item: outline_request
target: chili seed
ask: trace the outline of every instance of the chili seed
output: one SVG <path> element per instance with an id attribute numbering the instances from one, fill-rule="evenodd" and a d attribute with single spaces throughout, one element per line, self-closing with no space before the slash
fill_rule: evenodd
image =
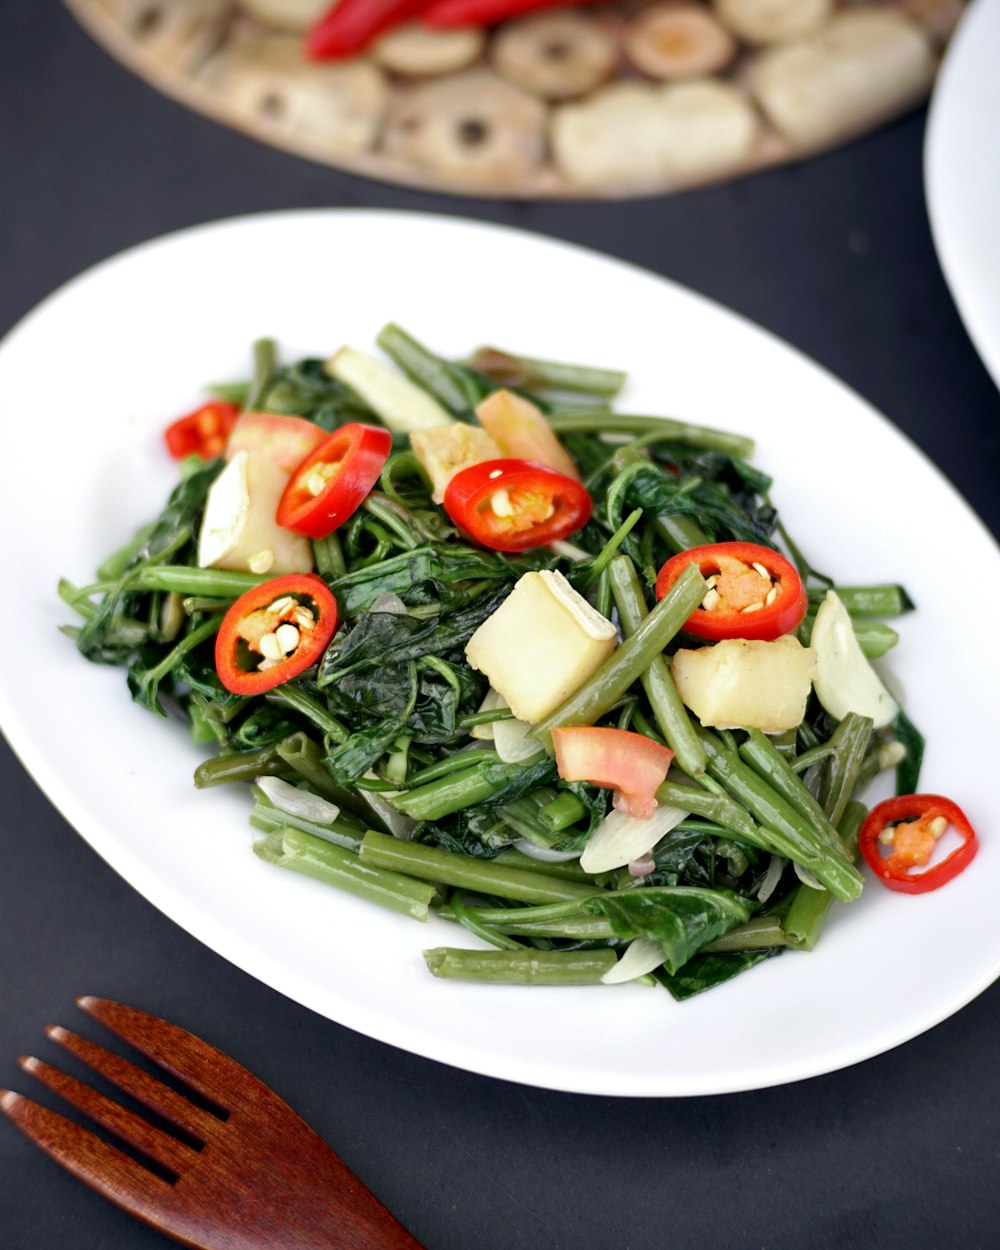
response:
<path id="1" fill-rule="evenodd" d="M 283 658 L 284 652 L 278 639 L 273 631 L 262 636 L 259 643 L 259 650 L 266 660 L 276 661 Z"/>
<path id="2" fill-rule="evenodd" d="M 286 655 L 293 651 L 298 645 L 300 638 L 299 630 L 293 624 L 285 623 L 278 627 L 274 635 L 282 653 Z"/>

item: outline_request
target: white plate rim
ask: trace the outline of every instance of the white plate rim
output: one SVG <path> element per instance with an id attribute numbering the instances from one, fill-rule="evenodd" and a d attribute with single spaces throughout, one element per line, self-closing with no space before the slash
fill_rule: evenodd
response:
<path id="1" fill-rule="evenodd" d="M 607 1054 L 595 1065 L 586 1053 L 539 1058 L 538 1053 L 490 1052 L 446 1036 L 422 1018 L 399 1019 L 372 1002 L 358 1003 L 317 993 L 315 982 L 278 954 L 258 946 L 248 958 L 245 938 L 233 926 L 194 904 L 181 888 L 166 885 L 145 857 L 118 837 L 62 783 L 49 748 L 25 722 L 24 713 L 7 684 L 0 680 L 0 723 L 20 760 L 64 816 L 123 878 L 185 929 L 238 966 L 302 1004 L 360 1032 L 418 1054 L 482 1074 L 558 1090 L 629 1096 L 674 1096 L 725 1093 L 783 1083 L 842 1068 L 888 1050 L 940 1022 L 978 994 L 1000 974 L 1000 945 L 916 1011 L 833 1046 L 806 1048 L 790 1054 L 763 1056 L 708 1073 L 609 1066 Z M 206 244 L 225 246 L 237 235 L 258 242 L 271 232 L 308 231 L 321 227 L 404 233 L 441 242 L 443 229 L 459 253 L 485 245 L 550 259 L 557 267 L 570 263 L 598 280 L 653 293 L 668 306 L 679 305 L 687 318 L 707 318 L 720 332 L 751 344 L 753 353 L 773 354 L 797 385 L 812 384 L 858 419 L 873 442 L 887 445 L 925 485 L 932 482 L 937 502 L 961 520 L 964 534 L 977 560 L 996 560 L 994 541 L 960 496 L 909 441 L 851 391 L 793 349 L 734 314 L 662 278 L 589 250 L 519 230 L 433 214 L 397 213 L 390 210 L 314 209 L 252 215 L 201 225 L 139 245 L 97 265 L 59 289 L 18 324 L 0 346 L 0 382 L 8 377 L 12 357 L 62 311 L 127 271 L 194 248 L 203 259 Z M 773 982 L 773 973 L 792 961 L 786 957 L 678 1009 L 700 1015 L 700 1004 L 730 994 L 734 1005 L 744 1006 L 746 991 L 737 989 L 756 978 Z M 581 1003 L 580 991 L 558 991 L 557 1009 Z M 428 978 L 425 997 L 440 1008 L 442 985 Z M 967 881 L 946 897 L 977 896 Z M 478 987 L 462 987 L 478 1009 L 483 1001 Z M 645 1006 L 622 1013 L 646 1024 Z M 886 913 L 898 900 L 879 899 L 879 909 Z M 121 692 L 125 717 L 137 715 Z M 677 1024 L 664 1006 L 667 1032 Z M 447 996 L 451 1008 L 456 1003 L 452 986 Z M 294 892 L 296 904 L 308 896 Z M 630 986 L 624 994 L 644 993 Z M 207 379 L 187 379 L 191 386 Z"/>

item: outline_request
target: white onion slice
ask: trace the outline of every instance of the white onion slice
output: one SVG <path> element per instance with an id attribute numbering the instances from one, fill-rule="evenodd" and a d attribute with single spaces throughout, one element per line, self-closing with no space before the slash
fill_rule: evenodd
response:
<path id="1" fill-rule="evenodd" d="M 542 748 L 538 740 L 528 736 L 533 728 L 533 724 L 517 719 L 506 719 L 473 726 L 469 735 L 480 741 L 492 741 L 499 758 L 505 763 L 520 763 L 538 754 Z M 509 705 L 500 692 L 490 687 L 480 706 L 480 711 L 493 711 L 501 709 L 509 709 Z"/>
<path id="2" fill-rule="evenodd" d="M 793 863 L 795 873 L 801 883 L 811 888 L 821 891 L 825 891 L 826 887 L 815 878 L 813 874 L 797 863 Z"/>
<path id="3" fill-rule="evenodd" d="M 645 819 L 638 819 L 616 810 L 611 811 L 594 832 L 581 854 L 581 866 L 589 873 L 596 874 L 624 866 L 650 852 L 666 834 L 690 814 L 686 810 L 666 804 L 657 806 L 652 817 Z"/>
<path id="4" fill-rule="evenodd" d="M 256 784 L 276 808 L 286 813 L 318 824 L 327 825 L 338 819 L 341 808 L 327 799 L 297 787 L 279 778 L 270 776 L 256 777 Z"/>
<path id="5" fill-rule="evenodd" d="M 605 984 L 620 984 L 646 975 L 662 965 L 665 957 L 662 944 L 646 938 L 637 938 L 631 942 L 615 965 L 602 975 L 601 982 Z"/>
<path id="6" fill-rule="evenodd" d="M 757 897 L 760 902 L 766 902 L 777 886 L 779 882 L 787 861 L 784 857 L 772 853 L 767 871 L 757 892 Z"/>
<path id="7" fill-rule="evenodd" d="M 391 799 L 398 791 L 388 792 L 362 791 L 362 799 L 382 821 L 392 835 L 403 840 L 409 840 L 417 821 L 392 806 Z M 377 780 L 376 774 L 370 768 L 364 775 L 367 780 Z"/>
<path id="8" fill-rule="evenodd" d="M 557 863 L 578 859 L 580 851 L 559 851 L 548 847 L 544 847 L 532 842 L 528 838 L 523 838 L 513 844 L 516 849 L 526 856 L 542 862 Z"/>

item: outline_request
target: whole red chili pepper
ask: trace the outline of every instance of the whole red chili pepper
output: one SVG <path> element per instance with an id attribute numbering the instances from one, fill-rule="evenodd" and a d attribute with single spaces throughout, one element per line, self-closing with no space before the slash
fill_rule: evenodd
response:
<path id="1" fill-rule="evenodd" d="M 952 801 L 942 796 L 930 794 L 911 794 L 890 798 L 876 805 L 868 815 L 859 833 L 859 848 L 869 866 L 888 888 L 907 893 L 923 893 L 939 888 L 959 874 L 973 860 L 978 848 L 977 836 L 964 812 Z M 936 820 L 949 827 L 961 838 L 960 844 L 937 864 L 926 867 L 940 832 L 933 824 Z M 891 850 L 888 855 L 882 854 L 882 845 Z M 913 867 L 923 868 L 923 872 L 911 873 Z"/>
<path id="2" fill-rule="evenodd" d="M 363 50 L 377 35 L 414 15 L 427 5 L 427 0 L 339 0 L 313 26 L 308 33 L 305 46 L 307 55 L 314 60 L 325 60 L 351 56 Z"/>

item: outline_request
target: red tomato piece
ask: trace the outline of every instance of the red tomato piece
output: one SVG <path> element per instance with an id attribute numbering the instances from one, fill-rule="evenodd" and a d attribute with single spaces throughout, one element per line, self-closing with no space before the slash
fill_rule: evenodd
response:
<path id="1" fill-rule="evenodd" d="M 978 838 L 964 812 L 951 800 L 933 793 L 896 796 L 877 804 L 866 817 L 859 834 L 859 849 L 870 868 L 888 888 L 905 893 L 922 893 L 934 890 L 950 881 L 967 867 L 978 851 Z M 938 839 L 948 826 L 960 836 L 961 843 L 937 864 L 926 869 Z M 924 868 L 923 872 L 910 872 L 914 868 Z M 890 851 L 883 855 L 883 845 Z"/>
<path id="2" fill-rule="evenodd" d="M 170 455 L 179 460 L 195 454 L 209 461 L 223 454 L 231 430 L 239 415 L 238 407 L 228 402 L 211 401 L 170 423 L 164 433 L 164 439 Z"/>
<path id="3" fill-rule="evenodd" d="M 265 455 L 288 474 L 292 473 L 308 454 L 328 437 L 327 432 L 311 422 L 298 416 L 260 412 L 243 412 L 237 418 L 230 432 L 225 450 L 226 460 L 232 459 L 241 450 Z"/>
<path id="4" fill-rule="evenodd" d="M 641 734 L 615 728 L 573 726 L 552 729 L 551 733 L 559 775 L 566 781 L 586 781 L 592 784 L 614 789 L 614 808 L 639 819 L 651 818 L 656 807 L 655 792 L 664 781 L 675 753 Z"/>
<path id="5" fill-rule="evenodd" d="M 507 552 L 520 552 L 562 539 L 582 528 L 591 516 L 592 502 L 588 492 L 581 484 L 568 476 L 532 462 L 518 459 L 495 459 L 472 465 L 458 472 L 449 482 L 444 495 L 444 507 L 452 521 L 474 541 L 490 549 Z"/>
<path id="6" fill-rule="evenodd" d="M 295 469 L 279 501 L 276 516 L 279 525 L 317 539 L 326 536 L 350 518 L 374 487 L 391 450 L 392 439 L 388 429 L 350 422 L 330 434 Z"/>
<path id="7" fill-rule="evenodd" d="M 250 696 L 263 693 L 299 675 L 317 661 L 334 634 L 338 616 L 336 600 L 322 579 L 314 574 L 288 574 L 269 580 L 246 592 L 228 610 L 216 637 L 215 652 L 216 671 L 225 689 L 240 695 Z"/>
<path id="8" fill-rule="evenodd" d="M 661 600 L 688 565 L 694 562 L 709 581 L 710 588 L 705 598 L 683 627 L 686 632 L 713 641 L 733 638 L 772 641 L 795 630 L 806 614 L 808 599 L 806 588 L 793 565 L 777 551 L 765 546 L 743 542 L 724 542 L 688 549 L 666 561 L 659 571 L 656 583 L 656 597 Z"/>

